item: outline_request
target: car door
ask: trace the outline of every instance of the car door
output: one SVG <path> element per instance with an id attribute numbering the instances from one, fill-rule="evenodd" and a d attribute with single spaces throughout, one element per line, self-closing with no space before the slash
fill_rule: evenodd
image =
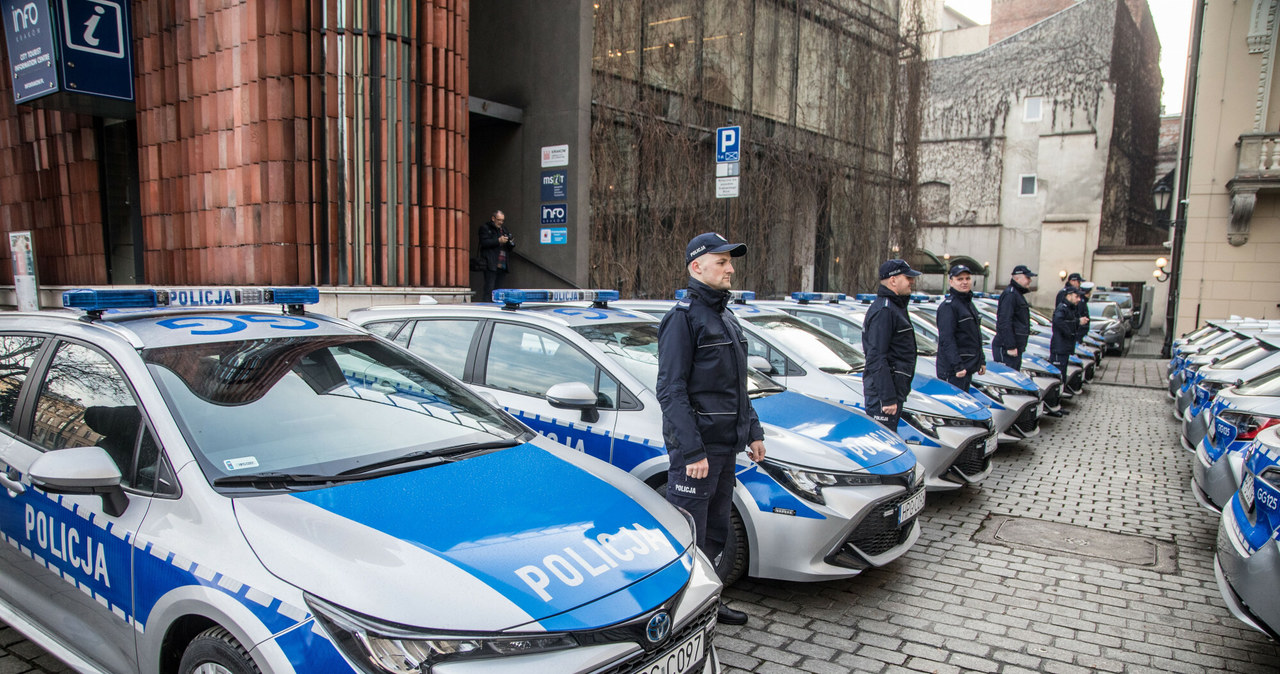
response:
<path id="1" fill-rule="evenodd" d="M 478 389 L 491 393 L 501 405 L 534 430 L 550 439 L 605 461 L 612 461 L 613 440 L 621 390 L 618 382 L 568 339 L 541 327 L 515 322 L 493 321 L 486 328 L 476 352 L 476 362 L 468 381 Z M 578 381 L 591 388 L 597 395 L 599 419 L 593 422 L 585 421 L 586 412 L 554 408 L 547 402 L 546 393 L 553 385 Z"/>
<path id="2" fill-rule="evenodd" d="M 80 654 L 111 671 L 137 671 L 133 606 L 133 540 L 150 505 L 150 495 L 162 481 L 173 491 L 171 472 L 161 470 L 162 453 L 132 387 L 116 362 L 101 351 L 84 343 L 48 338 L 42 356 L 32 369 L 15 413 L 0 459 L 6 471 L 0 505 L 0 528 L 10 545 L 3 546 L 5 581 L 0 593 L 32 620 Z M 26 471 L 44 453 L 85 446 L 101 446 L 120 468 L 128 502 L 123 511 L 112 515 L 102 495 L 57 494 L 33 487 Z M 5 338 L 5 348 L 21 345 L 21 338 Z"/>

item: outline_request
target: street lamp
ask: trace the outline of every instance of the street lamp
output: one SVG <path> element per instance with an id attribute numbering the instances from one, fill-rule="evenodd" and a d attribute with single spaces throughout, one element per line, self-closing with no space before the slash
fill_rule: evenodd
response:
<path id="1" fill-rule="evenodd" d="M 1158 218 L 1167 224 L 1172 224 L 1172 234 L 1171 259 L 1160 258 L 1157 262 L 1157 267 L 1152 273 L 1157 282 L 1164 282 L 1172 278 L 1166 305 L 1165 324 L 1165 338 L 1161 356 L 1168 359 L 1171 355 L 1172 343 L 1175 329 L 1176 311 L 1180 287 L 1181 263 L 1184 246 L 1186 201 L 1182 200 L 1177 206 L 1179 213 L 1174 213 L 1173 192 L 1168 180 L 1162 180 L 1152 190 L 1153 205 Z"/>
<path id="2" fill-rule="evenodd" d="M 988 288 L 988 282 L 990 274 L 990 261 L 984 261 L 983 266 L 984 271 L 983 280 L 983 293 L 987 292 Z"/>
<path id="3" fill-rule="evenodd" d="M 1165 257 L 1159 257 L 1155 263 L 1156 267 L 1153 271 L 1153 276 L 1157 282 L 1165 282 L 1169 279 L 1168 261 Z"/>
<path id="4" fill-rule="evenodd" d="M 1157 215 L 1167 213 L 1172 194 L 1172 190 L 1167 183 L 1161 182 L 1153 189 L 1152 194 L 1155 211 Z"/>
<path id="5" fill-rule="evenodd" d="M 1064 269 L 1063 269 L 1059 271 L 1059 273 L 1060 281 L 1064 283 L 1067 276 L 1068 276 L 1068 272 Z"/>

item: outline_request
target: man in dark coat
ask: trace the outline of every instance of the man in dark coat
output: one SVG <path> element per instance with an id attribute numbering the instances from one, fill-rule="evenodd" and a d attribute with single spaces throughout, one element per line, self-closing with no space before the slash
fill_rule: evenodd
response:
<path id="1" fill-rule="evenodd" d="M 1083 329 L 1085 319 L 1081 318 L 1078 314 L 1077 306 L 1084 292 L 1078 288 L 1070 287 L 1063 291 L 1064 301 L 1055 308 L 1052 320 L 1052 330 L 1050 346 L 1051 362 L 1060 369 L 1065 390 L 1070 356 L 1074 353 L 1078 332 Z"/>
<path id="2" fill-rule="evenodd" d="M 1068 290 L 1072 288 L 1081 289 L 1084 282 L 1082 275 L 1078 273 L 1072 273 L 1066 278 L 1066 283 L 1063 289 L 1059 290 L 1055 299 L 1055 312 L 1057 306 L 1062 304 L 1067 301 L 1066 297 Z M 1082 292 L 1079 297 L 1079 302 L 1075 305 L 1075 309 L 1077 316 L 1085 318 L 1084 324 L 1087 325 L 1089 316 L 1088 312 L 1086 295 Z M 1087 329 L 1079 331 L 1076 341 L 1081 342 L 1088 333 Z"/>
<path id="3" fill-rule="evenodd" d="M 492 301 L 492 291 L 499 288 L 509 269 L 509 255 L 515 246 L 512 234 L 505 226 L 505 214 L 500 210 L 494 212 L 490 220 L 481 225 L 479 232 L 480 255 L 483 265 L 483 289 L 480 300 L 485 302 Z"/>
<path id="4" fill-rule="evenodd" d="M 986 369 L 979 315 L 972 303 L 972 274 L 966 265 L 957 265 L 948 272 L 950 289 L 946 298 L 942 301 L 937 310 L 938 350 L 936 361 L 936 376 L 968 393 L 974 374 L 984 374 Z"/>
<path id="5" fill-rule="evenodd" d="M 689 275 L 687 296 L 665 315 L 659 327 L 657 394 L 662 411 L 664 440 L 669 456 L 667 499 L 690 513 L 696 524 L 697 545 L 713 562 L 725 549 L 730 523 L 733 490 L 736 483 L 736 454 L 746 448 L 753 462 L 764 460 L 763 431 L 747 392 L 747 352 L 745 335 L 728 305 L 734 269 L 731 259 L 746 254 L 745 244 L 732 244 L 717 234 L 707 232 L 692 239 L 687 246 L 685 259 Z M 747 614 L 720 604 L 718 622 L 736 625 L 746 624 Z"/>
<path id="6" fill-rule="evenodd" d="M 913 277 L 921 275 L 900 258 L 883 262 L 879 269 L 880 287 L 864 319 L 862 342 L 866 363 L 863 375 L 865 406 L 867 414 L 890 430 L 896 432 L 904 404 L 910 392 L 915 370 L 917 348 L 914 330 L 907 312 Z"/>
<path id="7" fill-rule="evenodd" d="M 1038 275 L 1024 265 L 1016 265 L 1012 273 L 1010 283 L 1001 294 L 998 301 L 996 334 L 992 342 L 993 360 L 1011 367 L 1020 371 L 1022 356 L 1026 349 L 1030 333 L 1030 307 L 1024 296 L 1030 289 L 1031 278 Z"/>

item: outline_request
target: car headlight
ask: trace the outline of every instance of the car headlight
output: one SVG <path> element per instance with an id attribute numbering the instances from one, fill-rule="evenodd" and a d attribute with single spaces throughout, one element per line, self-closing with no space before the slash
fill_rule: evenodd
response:
<path id="1" fill-rule="evenodd" d="M 771 460 L 766 460 L 759 464 L 766 472 L 786 488 L 805 499 L 814 503 L 825 505 L 825 499 L 822 494 L 822 488 L 827 487 L 878 485 L 884 483 L 883 477 L 878 475 L 851 473 L 833 473 L 785 464 Z"/>
<path id="2" fill-rule="evenodd" d="M 981 384 L 974 382 L 973 386 L 991 399 L 998 403 L 1003 403 L 1003 392 L 1001 388 L 993 385 Z"/>
<path id="3" fill-rule="evenodd" d="M 420 674 L 431 671 L 434 665 L 455 661 L 522 655 L 567 649 L 579 646 L 570 634 L 556 633 L 504 634 L 458 634 L 438 633 L 380 622 L 342 609 L 311 595 L 307 595 L 306 600 L 313 613 L 352 663 L 368 674 Z"/>
<path id="4" fill-rule="evenodd" d="M 937 433 L 939 428 L 948 426 L 952 427 L 963 426 L 986 426 L 986 423 L 968 419 L 940 416 L 908 411 L 904 411 L 901 418 L 930 437 L 937 438 Z"/>

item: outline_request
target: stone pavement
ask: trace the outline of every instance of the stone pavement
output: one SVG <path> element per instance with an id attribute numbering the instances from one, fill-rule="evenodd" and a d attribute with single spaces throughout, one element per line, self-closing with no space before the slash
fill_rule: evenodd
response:
<path id="1" fill-rule="evenodd" d="M 1167 390 L 1168 382 L 1166 371 L 1167 360 L 1159 359 L 1126 357 L 1120 358 L 1114 357 L 1104 358 L 1095 375 L 1094 384 L 1118 385 Z"/>
<path id="2" fill-rule="evenodd" d="M 720 626 L 716 643 L 723 662 L 734 672 L 1136 672 L 1274 672 L 1280 669 L 1280 647 L 1233 618 L 1216 588 L 1212 560 L 1218 517 L 1198 506 L 1188 490 L 1193 456 L 1180 448 L 1164 391 L 1144 386 L 1092 386 L 1075 399 L 1070 417 L 1045 422 L 1041 436 L 999 449 L 994 471 L 982 484 L 946 494 L 931 494 L 922 518 L 923 533 L 917 545 L 901 559 L 848 580 L 811 584 L 746 579 L 725 592 L 732 605 L 753 615 L 747 627 Z M 1077 554 L 988 542 L 991 521 L 1002 516 L 1085 527 L 1091 534 L 1061 542 Z M 1174 570 L 1105 561 L 1112 551 L 1103 549 L 1082 557 L 1083 545 L 1107 532 L 1139 538 L 1137 543 L 1157 543 L 1175 553 L 1163 562 Z"/>

